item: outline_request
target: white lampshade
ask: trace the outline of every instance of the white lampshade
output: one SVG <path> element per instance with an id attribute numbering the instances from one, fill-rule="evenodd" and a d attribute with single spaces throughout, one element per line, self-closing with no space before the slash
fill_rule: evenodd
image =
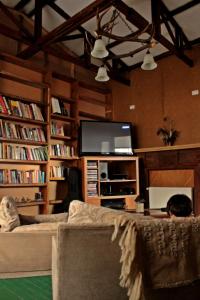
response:
<path id="1" fill-rule="evenodd" d="M 144 57 L 143 64 L 141 66 L 142 69 L 145 70 L 155 70 L 153 69 L 157 68 L 157 64 L 154 60 L 154 59 L 153 55 L 149 52 L 149 49 Z"/>
<path id="2" fill-rule="evenodd" d="M 104 66 L 100 66 L 102 67 L 99 67 L 97 74 L 95 78 L 96 81 L 99 81 L 104 82 L 109 80 L 110 79 L 107 73 L 107 71 L 105 67 Z"/>
<path id="3" fill-rule="evenodd" d="M 101 38 L 100 38 L 96 40 L 94 46 L 93 50 L 91 51 L 91 55 L 96 58 L 103 58 L 107 56 L 108 56 L 109 53 L 108 52 L 106 49 L 104 42 Z"/>

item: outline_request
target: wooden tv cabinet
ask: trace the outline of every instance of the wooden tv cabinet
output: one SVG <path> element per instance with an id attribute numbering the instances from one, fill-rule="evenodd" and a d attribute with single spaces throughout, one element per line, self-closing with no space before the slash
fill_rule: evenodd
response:
<path id="1" fill-rule="evenodd" d="M 81 161 L 82 163 L 83 185 L 83 198 L 85 202 L 96 205 L 100 206 L 101 205 L 107 206 L 106 201 L 108 204 L 112 202 L 114 205 L 121 201 L 125 204 L 124 208 L 129 209 L 135 209 L 136 205 L 135 200 L 139 195 L 139 158 L 134 156 L 89 156 L 85 157 L 82 157 Z"/>

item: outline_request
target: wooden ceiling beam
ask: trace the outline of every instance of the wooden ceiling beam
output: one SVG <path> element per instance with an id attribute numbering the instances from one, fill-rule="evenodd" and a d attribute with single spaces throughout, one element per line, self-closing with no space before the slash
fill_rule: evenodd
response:
<path id="1" fill-rule="evenodd" d="M 46 6 L 46 5 L 50 5 L 48 4 L 57 0 L 40 0 L 41 2 L 41 4 L 42 8 Z M 30 18 L 32 18 L 36 13 L 36 7 L 35 7 L 26 15 Z"/>
<path id="2" fill-rule="evenodd" d="M 151 9 L 152 19 L 152 23 L 154 27 L 153 29 L 154 31 L 154 37 L 155 39 L 161 35 L 161 17 L 160 19 L 161 12 L 160 14 L 161 10 L 161 2 L 156 0 L 151 0 Z"/>
<path id="3" fill-rule="evenodd" d="M 41 37 L 42 33 L 42 7 L 41 3 L 42 4 L 41 0 L 35 0 L 35 11 L 34 28 L 34 40 L 36 41 Z"/>
<path id="4" fill-rule="evenodd" d="M 23 0 L 19 1 L 15 6 L 14 9 L 16 10 L 20 10 L 24 8 L 30 1 L 31 0 Z"/>
<path id="5" fill-rule="evenodd" d="M 0 1 L 0 10 L 14 23 L 21 32 L 21 34 L 23 34 L 29 38 L 31 40 L 33 37 L 31 33 L 27 30 L 20 21 L 7 7 Z"/>
<path id="6" fill-rule="evenodd" d="M 191 8 L 196 5 L 200 4 L 200 0 L 195 0 L 191 1 L 183 5 L 178 7 L 175 9 L 171 11 L 170 12 L 171 16 L 174 16 L 187 10 Z"/>
<path id="7" fill-rule="evenodd" d="M 60 38 L 72 32 L 79 26 L 87 21 L 95 15 L 96 13 L 97 8 L 98 8 L 100 12 L 111 6 L 113 1 L 101 0 L 97 0 L 92 3 L 79 12 L 59 26 L 44 36 L 43 36 L 33 45 L 29 47 L 20 53 L 19 56 L 20 58 L 27 59 L 33 56 L 45 46 L 49 45 L 50 43 L 54 42 L 55 39 Z"/>
<path id="8" fill-rule="evenodd" d="M 146 27 L 147 27 L 147 28 L 146 32 L 150 34 L 151 34 L 152 30 L 152 27 L 148 27 L 148 21 L 133 9 L 128 6 L 123 2 L 120 0 L 116 0 L 114 4 L 115 7 L 127 17 L 125 18 L 139 29 L 142 30 Z M 176 49 L 172 43 L 167 40 L 164 36 L 157 34 L 157 36 L 155 37 L 157 41 L 165 47 L 172 52 L 180 59 L 185 63 L 191 67 L 193 66 L 193 61 L 183 53 L 183 49 Z M 157 6 L 158 2 L 154 0 L 156 4 Z M 159 0 L 161 3 L 162 4 L 161 0 Z"/>
<path id="9" fill-rule="evenodd" d="M 77 39 L 84 38 L 84 35 L 81 33 L 77 34 L 74 34 L 68 35 L 64 37 L 62 37 L 55 42 L 60 42 L 73 40 Z"/>
<path id="10" fill-rule="evenodd" d="M 12 39 L 17 40 L 15 41 L 21 42 L 27 45 L 31 45 L 30 39 L 29 41 L 28 39 L 23 37 L 19 31 L 13 29 L 2 23 L 0 23 L 0 34 L 1 34 Z"/>
<path id="11" fill-rule="evenodd" d="M 163 2 L 164 1 L 159 1 L 161 5 L 161 12 L 166 15 L 167 20 L 171 23 L 175 30 L 180 33 L 185 43 L 185 45 L 186 47 L 191 48 L 190 42 L 189 41 L 187 37 L 183 31 L 182 29 L 174 18 L 171 14 L 171 13 Z"/>

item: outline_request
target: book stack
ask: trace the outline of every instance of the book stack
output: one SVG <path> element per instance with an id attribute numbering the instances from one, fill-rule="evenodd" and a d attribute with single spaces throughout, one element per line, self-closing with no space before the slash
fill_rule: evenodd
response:
<path id="1" fill-rule="evenodd" d="M 0 143 L 0 159 L 7 159 L 26 160 L 34 160 L 45 161 L 48 159 L 48 155 L 46 147 L 37 147 L 19 146 L 15 145 L 5 144 Z"/>
<path id="2" fill-rule="evenodd" d="M 29 119 L 39 120 L 40 121 L 44 121 L 40 108 L 37 104 L 33 103 L 28 104 L 21 101 L 16 100 L 2 95 L 0 95 L 0 113 L 8 115 L 11 115 Z"/>
<path id="3" fill-rule="evenodd" d="M 51 98 L 52 108 L 52 113 L 55 114 L 59 114 L 64 116 L 68 116 L 69 118 L 70 114 L 70 104 L 68 103 L 66 103 L 59 99 L 55 97 L 53 97 Z"/>
<path id="4" fill-rule="evenodd" d="M 3 137 L 3 138 L 12 139 L 21 139 L 34 141 L 41 142 L 46 142 L 45 135 L 43 129 L 39 128 L 26 127 L 18 124 L 8 122 L 1 119 L 0 120 L 0 138 Z"/>
<path id="5" fill-rule="evenodd" d="M 64 129 L 63 125 L 61 125 L 55 122 L 51 122 L 51 135 L 57 135 L 64 136 Z"/>
<path id="6" fill-rule="evenodd" d="M 97 182 L 88 182 L 88 184 L 87 193 L 89 197 L 95 196 L 99 195 L 97 193 Z"/>
<path id="7" fill-rule="evenodd" d="M 87 191 L 88 197 L 95 196 L 97 196 L 97 185 L 98 175 L 97 162 L 93 161 L 88 161 L 87 164 L 87 180 L 88 182 L 87 187 Z"/>
<path id="8" fill-rule="evenodd" d="M 13 170 L 5 169 L 0 169 L 0 184 L 31 184 L 36 183 L 41 184 L 45 183 L 45 172 L 40 170 L 25 170 L 27 171 L 22 170 L 12 169 Z"/>
<path id="9" fill-rule="evenodd" d="M 50 146 L 50 155 L 52 156 L 56 156 L 73 157 L 74 155 L 74 147 L 63 144 L 54 144 Z"/>
<path id="10" fill-rule="evenodd" d="M 50 166 L 50 177 L 57 177 L 59 178 L 64 177 L 64 166 Z"/>

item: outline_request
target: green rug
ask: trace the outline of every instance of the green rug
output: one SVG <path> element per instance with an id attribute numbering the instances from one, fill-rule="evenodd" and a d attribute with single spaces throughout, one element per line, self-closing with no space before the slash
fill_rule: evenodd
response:
<path id="1" fill-rule="evenodd" d="M 38 276 L 36 277 L 17 278 L 11 279 L 0 279 L 0 300 L 51 300 L 52 298 L 52 285 L 51 276 Z"/>

